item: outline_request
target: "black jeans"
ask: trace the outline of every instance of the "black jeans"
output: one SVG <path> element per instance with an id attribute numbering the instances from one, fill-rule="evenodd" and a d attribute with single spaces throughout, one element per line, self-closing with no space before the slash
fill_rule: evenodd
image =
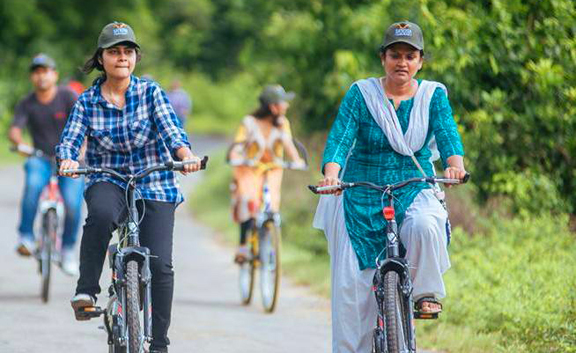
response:
<path id="1" fill-rule="evenodd" d="M 173 203 L 145 200 L 145 215 L 140 227 L 140 245 L 149 248 L 151 253 L 150 264 L 152 275 L 152 329 L 153 337 L 152 348 L 165 348 L 169 343 L 167 333 L 170 323 L 173 294 L 174 278 L 172 259 L 174 216 L 176 205 Z M 125 191 L 120 187 L 114 184 L 106 182 L 100 182 L 90 186 L 85 195 L 88 211 L 80 248 L 80 276 L 77 284 L 76 293 L 86 293 L 94 296 L 101 291 L 99 282 L 111 234 L 127 216 L 125 197 Z M 142 210 L 142 201 L 136 201 L 140 213 Z"/>

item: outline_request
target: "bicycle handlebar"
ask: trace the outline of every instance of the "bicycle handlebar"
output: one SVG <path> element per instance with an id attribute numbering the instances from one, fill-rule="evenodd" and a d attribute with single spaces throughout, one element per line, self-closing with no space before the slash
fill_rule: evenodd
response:
<path id="1" fill-rule="evenodd" d="M 463 179 L 457 179 L 433 177 L 421 177 L 409 179 L 405 181 L 394 184 L 380 186 L 370 182 L 355 182 L 349 183 L 343 182 L 339 185 L 325 186 L 319 187 L 312 185 L 308 185 L 308 188 L 315 194 L 324 191 L 343 190 L 355 187 L 366 187 L 383 192 L 390 192 L 401 188 L 412 183 L 419 182 L 424 182 L 432 184 L 438 183 L 449 184 L 462 184 L 467 183 L 470 177 L 470 173 L 466 173 Z"/>
<path id="2" fill-rule="evenodd" d="M 74 169 L 67 169 L 62 171 L 62 173 L 69 174 L 84 175 L 98 173 L 106 173 L 114 176 L 122 181 L 126 182 L 130 179 L 136 180 L 144 178 L 153 172 L 166 170 L 171 171 L 183 171 L 185 165 L 197 163 L 194 161 L 168 161 L 162 164 L 149 167 L 133 175 L 123 175 L 112 169 L 104 167 L 98 168 L 91 168 L 93 167 Z M 200 170 L 205 170 L 208 160 L 208 156 L 204 156 L 200 162 Z"/>
<path id="3" fill-rule="evenodd" d="M 19 145 L 14 145 L 10 147 L 10 151 L 20 153 L 29 157 L 43 157 L 45 156 L 44 152 L 31 146 L 24 144 L 17 144 Z"/>

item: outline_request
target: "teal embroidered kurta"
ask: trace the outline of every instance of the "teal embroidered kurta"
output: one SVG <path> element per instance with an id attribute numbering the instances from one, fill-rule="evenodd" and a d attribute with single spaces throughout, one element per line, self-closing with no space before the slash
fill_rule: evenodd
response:
<path id="1" fill-rule="evenodd" d="M 401 155 L 393 150 L 388 140 L 370 113 L 358 87 L 354 84 L 349 90 L 341 103 L 339 111 L 329 134 L 323 156 L 322 171 L 326 163 L 333 162 L 339 164 L 345 171 L 339 176 L 344 182 L 369 181 L 380 185 L 391 184 L 421 175 L 411 157 Z M 386 223 L 382 215 L 381 193 L 365 188 L 347 189 L 343 194 L 345 221 L 352 246 L 358 258 L 360 269 L 375 268 L 376 257 L 385 249 L 386 244 L 385 227 Z M 446 158 L 455 155 L 464 155 L 462 144 L 447 96 L 441 88 L 437 88 L 432 97 L 429 114 L 429 129 L 424 147 L 414 154 L 427 175 L 433 175 L 433 167 L 430 159 L 432 154 L 428 146 L 430 139 L 435 136 L 442 161 L 443 167 L 447 167 Z M 406 211 L 417 195 L 422 189 L 431 188 L 427 183 L 411 185 L 397 191 L 395 200 L 396 220 L 400 227 Z M 402 102 L 396 111 L 403 133 L 407 130 L 411 111 L 414 104 L 414 98 Z"/>

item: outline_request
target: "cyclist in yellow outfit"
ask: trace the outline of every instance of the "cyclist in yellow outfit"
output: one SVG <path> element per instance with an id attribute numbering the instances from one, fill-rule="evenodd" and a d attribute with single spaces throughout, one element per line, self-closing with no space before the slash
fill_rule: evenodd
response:
<path id="1" fill-rule="evenodd" d="M 281 85 L 271 85 L 265 87 L 259 98 L 260 106 L 255 112 L 245 117 L 237 131 L 234 142 L 229 155 L 230 160 L 247 160 L 250 164 L 265 163 L 271 163 L 284 157 L 284 152 L 295 163 L 304 166 L 305 162 L 299 155 L 293 141 L 289 122 L 285 116 L 289 106 L 289 102 L 294 96 L 294 92 L 286 92 Z M 233 167 L 232 212 L 234 221 L 240 223 L 240 244 L 234 260 L 239 263 L 247 259 L 248 252 L 246 245 L 247 232 L 252 227 L 255 214 L 259 211 L 264 174 L 255 166 L 242 165 Z M 271 196 L 271 207 L 273 212 L 279 212 L 281 187 L 283 171 L 281 166 L 268 172 L 268 184 Z"/>

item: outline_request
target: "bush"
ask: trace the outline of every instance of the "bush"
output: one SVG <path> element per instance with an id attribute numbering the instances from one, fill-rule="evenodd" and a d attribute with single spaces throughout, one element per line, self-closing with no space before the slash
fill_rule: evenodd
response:
<path id="1" fill-rule="evenodd" d="M 504 340 L 497 345 L 505 347 L 520 343 L 528 347 L 528 352 L 576 352 L 576 276 L 576 244 L 573 236 L 567 228 L 568 218 L 563 216 L 544 215 L 506 219 L 495 217 L 484 222 L 485 233 L 471 237 L 459 230 L 455 232 L 450 250 L 453 267 L 445 277 L 449 295 L 446 301 L 446 311 L 444 318 L 448 324 L 469 328 L 481 333 L 491 332 L 501 334 Z"/>

